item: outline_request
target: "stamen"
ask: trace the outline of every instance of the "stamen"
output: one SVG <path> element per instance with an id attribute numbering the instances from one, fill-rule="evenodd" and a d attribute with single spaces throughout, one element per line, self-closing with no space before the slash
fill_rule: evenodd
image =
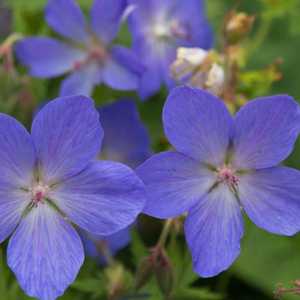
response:
<path id="1" fill-rule="evenodd" d="M 239 179 L 237 175 L 236 174 L 235 170 L 230 167 L 225 165 L 225 166 L 218 168 L 217 171 L 218 175 L 217 176 L 219 182 L 223 182 L 227 184 L 230 187 L 236 189 L 238 185 L 239 181 Z"/>
<path id="2" fill-rule="evenodd" d="M 43 202 L 49 190 L 49 188 L 48 186 L 41 183 L 37 183 L 36 185 L 32 187 L 31 192 L 31 198 L 32 202 L 36 207 L 39 203 L 43 203 Z"/>

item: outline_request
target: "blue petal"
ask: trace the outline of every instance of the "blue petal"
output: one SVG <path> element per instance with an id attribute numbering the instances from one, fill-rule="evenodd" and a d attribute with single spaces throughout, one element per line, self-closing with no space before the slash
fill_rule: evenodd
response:
<path id="1" fill-rule="evenodd" d="M 240 109 L 235 118 L 235 133 L 233 143 L 234 148 L 233 163 L 237 168 L 254 169 L 271 167 L 276 165 L 286 158 L 290 154 L 293 149 L 294 144 L 299 133 L 300 115 L 298 112 L 298 105 L 291 97 L 282 95 L 262 98 L 252 101 Z"/>
<path id="2" fill-rule="evenodd" d="M 119 30 L 119 29 L 124 11 L 126 8 L 126 0 L 94 0 L 94 2 L 91 11 L 92 28 L 102 42 L 107 43 L 111 42 L 116 36 Z"/>
<path id="3" fill-rule="evenodd" d="M 247 214 L 256 225 L 272 233 L 284 235 L 292 235 L 296 233 L 300 230 L 300 184 L 300 172 L 297 170 L 285 167 L 275 167 L 251 172 L 240 177 L 239 192 L 239 197 L 244 208 Z"/>
<path id="4" fill-rule="evenodd" d="M 114 46 L 111 51 L 112 56 L 110 60 L 107 61 L 104 67 L 103 74 L 103 80 L 106 84 L 115 89 L 122 90 L 133 90 L 138 88 L 139 84 L 140 77 L 144 71 L 144 67 L 139 62 L 136 56 L 129 49 L 119 46 Z"/>
<path id="5" fill-rule="evenodd" d="M 135 219 L 142 210 L 145 202 L 145 195 L 144 186 L 141 181 L 130 168 L 117 162 L 99 161 L 90 164 L 84 171 L 57 186 L 50 197 L 55 200 L 60 209 L 76 224 L 83 229 L 93 234 L 102 235 L 110 235 L 124 228 L 135 221 Z"/>
<path id="6" fill-rule="evenodd" d="M 85 60 L 87 54 L 83 51 L 51 38 L 41 37 L 35 38 L 26 38 L 17 43 L 16 48 L 16 53 L 19 60 L 30 69 L 30 74 L 33 76 L 45 78 L 58 76 L 74 69 L 74 66 L 79 62 Z"/>
<path id="7" fill-rule="evenodd" d="M 214 173 L 208 170 L 207 168 L 196 161 L 182 154 L 175 152 L 165 152 L 153 156 L 136 169 L 137 173 L 146 185 L 147 197 L 147 202 L 143 212 L 149 215 L 160 218 L 168 218 L 177 216 L 187 211 L 212 187 L 216 180 Z"/>
<path id="8" fill-rule="evenodd" d="M 64 218 L 46 204 L 40 204 L 37 208 L 33 208 L 31 212 L 24 218 L 11 238 L 8 247 L 8 264 L 16 276 L 22 288 L 29 296 L 44 300 L 53 300 L 64 293 L 65 290 L 75 279 L 84 259 L 83 247 L 79 236 L 70 224 L 64 220 Z"/>
<path id="9" fill-rule="evenodd" d="M 216 275 L 230 267 L 230 266 L 238 256 L 240 252 L 240 243 L 243 233 L 243 220 L 238 201 L 226 185 L 221 184 L 209 193 L 194 207 L 190 211 L 185 223 L 185 234 L 188 245 L 192 254 L 194 270 L 202 277 L 211 277 Z"/>
<path id="10" fill-rule="evenodd" d="M 32 134 L 37 152 L 42 179 L 49 184 L 53 184 L 58 182 L 80 172 L 88 165 L 89 161 L 95 158 L 100 151 L 103 135 L 103 131 L 99 120 L 99 116 L 97 111 L 94 107 L 92 99 L 82 96 L 71 96 L 69 97 L 62 97 L 52 101 L 42 108 L 35 118 L 32 127 Z"/>
<path id="11" fill-rule="evenodd" d="M 13 118 L 4 114 L 0 114 L 0 141 L 1 145 L 0 150 L 0 242 L 6 239 L 13 231 L 17 225 L 25 208 L 29 203 L 30 199 L 22 190 L 23 188 L 27 188 L 31 185 L 36 158 L 35 152 L 32 140 L 26 129 L 18 122 Z"/>
<path id="12" fill-rule="evenodd" d="M 79 70 L 69 75 L 62 83 L 60 90 L 60 96 L 80 95 L 91 96 L 92 92 L 95 85 L 100 83 L 102 79 L 102 73 L 100 67 L 96 64 L 88 64 L 87 66 L 83 67 Z"/>
<path id="13" fill-rule="evenodd" d="M 49 0 L 45 13 L 45 17 L 48 24 L 58 33 L 66 37 L 78 42 L 88 42 L 89 36 L 86 29 L 87 27 L 84 16 L 81 11 L 79 5 L 73 0 Z"/>
<path id="14" fill-rule="evenodd" d="M 133 101 L 127 100 L 121 100 L 117 102 L 103 107 L 99 109 L 101 123 L 105 132 L 102 149 L 101 156 L 105 159 L 118 161 L 124 163 L 133 168 L 135 168 L 149 157 L 150 153 L 150 140 L 146 129 L 141 121 L 136 107 Z"/>
<path id="15" fill-rule="evenodd" d="M 179 151 L 199 161 L 218 166 L 224 163 L 225 158 L 228 148 L 232 131 L 233 121 L 223 102 L 213 95 L 205 91 L 186 87 L 180 87 L 173 90 L 170 94 L 165 104 L 163 111 L 163 120 L 165 132 L 171 144 Z"/>

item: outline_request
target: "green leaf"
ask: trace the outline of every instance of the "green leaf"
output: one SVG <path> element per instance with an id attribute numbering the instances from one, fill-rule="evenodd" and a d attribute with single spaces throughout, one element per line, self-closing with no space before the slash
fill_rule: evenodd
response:
<path id="1" fill-rule="evenodd" d="M 172 296 L 172 300 L 217 300 L 222 299 L 222 296 L 218 294 L 211 292 L 206 289 L 198 288 L 190 288 L 188 289 L 178 290 L 174 296 Z"/>

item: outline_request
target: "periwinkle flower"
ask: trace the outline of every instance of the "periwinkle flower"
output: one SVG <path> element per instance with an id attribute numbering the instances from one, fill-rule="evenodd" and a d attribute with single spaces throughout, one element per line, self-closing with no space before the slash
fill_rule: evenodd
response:
<path id="1" fill-rule="evenodd" d="M 162 83 L 166 83 L 168 87 L 172 87 L 174 83 L 170 75 L 170 64 L 175 60 L 177 47 L 199 47 L 205 49 L 211 48 L 213 38 L 211 28 L 208 23 L 205 13 L 204 5 L 202 0 L 129 0 L 129 3 L 133 6 L 133 10 L 129 17 L 129 27 L 133 37 L 133 48 L 145 64 L 146 70 L 143 74 L 139 90 L 140 96 L 145 99 L 151 96 L 158 91 Z"/>
<path id="2" fill-rule="evenodd" d="M 158 218 L 171 218 L 186 212 L 185 231 L 186 239 L 191 252 L 195 271 L 203 277 L 213 276 L 228 268 L 240 253 L 240 241 L 243 235 L 243 211 L 259 227 L 272 233 L 290 236 L 300 230 L 300 172 L 294 169 L 277 165 L 290 154 L 299 132 L 300 117 L 297 104 L 291 97 L 284 95 L 267 97 L 254 100 L 242 107 L 233 118 L 221 100 L 209 92 L 187 87 L 180 87 L 173 90 L 167 100 L 163 112 L 163 120 L 165 133 L 172 145 L 176 150 L 155 155 L 138 167 L 137 172 L 146 185 L 148 200 L 144 210 L 145 213 Z"/>
<path id="3" fill-rule="evenodd" d="M 144 69 L 132 51 L 119 45 L 113 45 L 112 42 L 117 34 L 121 23 L 122 17 L 126 10 L 126 0 L 95 0 L 90 12 L 91 24 L 87 23 L 79 7 L 74 0 L 49 0 L 45 13 L 45 17 L 47 22 L 52 29 L 69 41 L 69 43 L 46 37 L 32 37 L 26 38 L 17 44 L 16 51 L 18 57 L 22 63 L 30 68 L 30 74 L 37 77 L 48 78 L 59 76 L 63 74 L 69 74 L 62 83 L 60 91 L 61 96 L 76 94 L 90 95 L 94 87 L 102 82 L 115 89 L 124 90 L 135 90 L 138 86 L 140 76 Z"/>
<path id="4" fill-rule="evenodd" d="M 144 187 L 141 181 L 130 168 L 120 163 L 96 160 L 103 137 L 103 130 L 99 121 L 99 115 L 91 100 L 83 96 L 62 97 L 51 102 L 41 109 L 34 119 L 30 135 L 23 126 L 10 116 L 0 114 L 0 220 L 0 241 L 4 241 L 10 235 L 7 253 L 9 266 L 15 274 L 21 286 L 28 295 L 44 300 L 52 300 L 63 294 L 68 285 L 73 282 L 84 260 L 83 246 L 80 238 L 72 224 L 93 234 L 102 235 L 110 235 L 126 227 L 134 221 L 144 205 Z"/>
<path id="5" fill-rule="evenodd" d="M 101 123 L 105 133 L 101 151 L 100 158 L 109 160 L 122 162 L 132 168 L 135 168 L 147 159 L 150 155 L 150 140 L 145 127 L 141 121 L 136 107 L 133 101 L 123 99 L 98 109 L 100 116 Z M 109 255 L 114 255 L 120 250 L 128 245 L 131 239 L 130 234 L 132 225 L 110 236 L 99 236 L 83 233 L 84 240 L 84 244 L 87 255 L 100 259 L 101 263 L 106 263 L 107 259 L 104 254 L 107 250 Z"/>

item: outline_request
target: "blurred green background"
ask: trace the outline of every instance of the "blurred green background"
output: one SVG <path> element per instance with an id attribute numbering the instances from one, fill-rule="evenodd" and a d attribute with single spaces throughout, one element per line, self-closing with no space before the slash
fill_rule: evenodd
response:
<path id="1" fill-rule="evenodd" d="M 262 231 L 246 220 L 245 236 L 243 240 L 241 256 L 228 271 L 215 278 L 203 280 L 192 273 L 190 259 L 181 236 L 174 245 L 171 241 L 168 247 L 168 253 L 178 273 L 182 273 L 182 281 L 189 285 L 189 293 L 178 294 L 176 298 L 181 300 L 190 299 L 267 300 L 275 298 L 273 293 L 277 285 L 282 284 L 287 287 L 295 280 L 300 278 L 300 235 L 290 238 L 276 236 Z M 269 87 L 265 78 L 255 78 L 251 84 L 251 95 L 262 96 L 281 93 L 288 94 L 300 101 L 300 0 L 246 0 L 242 1 L 222 0 L 207 0 L 206 4 L 209 18 L 215 30 L 215 45 L 219 45 L 220 30 L 225 14 L 232 8 L 257 16 L 253 31 L 245 43 L 245 50 L 251 49 L 245 70 L 253 71 L 263 69 L 278 59 L 282 60 L 280 67 L 282 79 Z M 12 114 L 29 126 L 33 112 L 39 103 L 57 97 L 59 79 L 51 80 L 30 79 L 26 75 L 26 71 L 20 66 L 19 71 L 24 74 L 20 80 L 13 80 L 5 74 L 0 73 L 0 110 Z M 0 42 L 11 32 L 17 32 L 25 35 L 54 35 L 44 21 L 42 12 L 47 0 L 0 0 Z M 116 92 L 102 86 L 97 88 L 93 96 L 98 105 L 126 96 L 134 97 L 139 107 L 142 117 L 150 132 L 154 151 L 160 151 L 166 147 L 161 126 L 160 113 L 167 93 L 163 91 L 146 103 L 140 103 L 134 93 Z M 93 299 L 106 299 L 105 292 L 110 277 L 116 276 L 113 269 L 111 273 L 102 270 L 94 261 L 87 259 L 78 279 L 62 298 L 66 300 Z M 130 284 L 137 264 L 147 253 L 146 247 L 154 244 L 159 235 L 161 228 L 161 222 L 148 218 L 142 218 L 141 235 L 134 234 L 132 245 L 123 251 L 117 258 L 126 266 L 125 276 Z M 0 300 L 28 299 L 19 289 L 17 283 L 5 264 L 5 246 L 1 249 L 0 288 Z M 139 298 L 127 297 L 122 299 L 147 299 L 158 300 L 163 299 L 157 289 L 155 282 L 150 282 Z M 298 142 L 294 152 L 287 161 L 288 165 L 300 169 L 300 143 Z M 118 38 L 123 43 L 130 45 L 130 38 L 125 27 Z M 86 12 L 89 8 L 92 0 L 81 0 L 80 3 Z M 285 295 L 282 299 L 300 299 L 300 296 Z"/>

